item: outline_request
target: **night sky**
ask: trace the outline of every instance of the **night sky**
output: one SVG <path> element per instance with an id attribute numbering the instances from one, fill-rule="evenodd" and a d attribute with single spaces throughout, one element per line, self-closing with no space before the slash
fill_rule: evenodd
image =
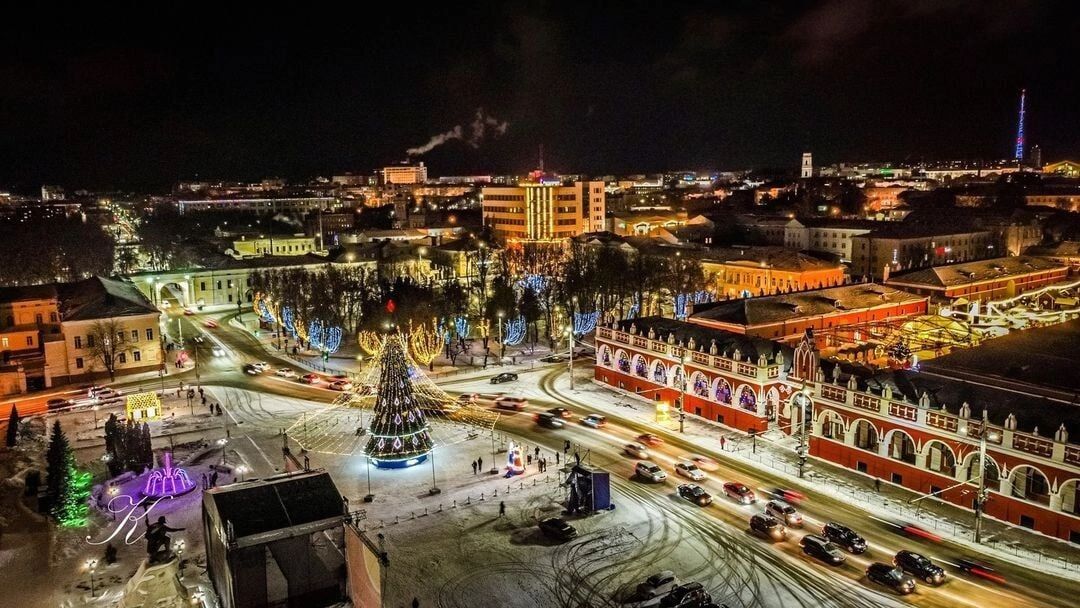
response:
<path id="1" fill-rule="evenodd" d="M 0 189 L 31 191 L 46 182 L 77 188 L 166 188 L 179 179 L 307 177 L 351 171 L 364 173 L 406 157 L 405 152 L 461 125 L 459 135 L 422 156 L 433 175 L 523 172 L 535 167 L 538 144 L 544 144 L 548 168 L 561 172 L 618 173 L 714 168 L 793 167 L 806 146 L 818 162 L 1002 157 L 1011 155 L 1019 88 L 1029 90 L 1028 142 L 1042 145 L 1044 162 L 1080 155 L 1080 19 L 1073 3 L 978 0 L 828 0 L 790 3 L 730 2 L 704 4 L 648 2 L 476 4 L 387 3 L 382 9 L 305 4 L 303 13 L 277 13 L 273 3 L 252 4 L 248 11 L 185 3 L 168 13 L 144 3 L 116 13 L 26 15 L 7 20 L 0 33 Z M 483 130 L 471 125 L 481 107 Z"/>

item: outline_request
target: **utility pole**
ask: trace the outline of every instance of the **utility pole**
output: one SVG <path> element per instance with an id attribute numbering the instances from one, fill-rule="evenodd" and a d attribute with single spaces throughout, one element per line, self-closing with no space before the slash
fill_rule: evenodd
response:
<path id="1" fill-rule="evenodd" d="M 979 466 L 979 484 L 975 502 L 974 543 L 981 543 L 981 534 L 982 514 L 987 495 L 985 483 L 986 451 L 986 447 L 988 430 L 988 413 L 984 407 L 982 419 L 982 426 L 980 430 L 980 437 L 978 458 Z"/>
<path id="2" fill-rule="evenodd" d="M 684 423 L 686 412 L 686 405 L 688 374 L 686 366 L 690 358 L 688 351 L 684 351 L 681 359 L 682 369 L 681 395 L 679 407 L 679 429 L 680 433 L 684 433 Z"/>
<path id="3" fill-rule="evenodd" d="M 570 390 L 574 390 L 573 362 L 574 354 L 574 330 L 572 320 L 568 328 L 569 336 L 569 362 L 570 384 Z"/>

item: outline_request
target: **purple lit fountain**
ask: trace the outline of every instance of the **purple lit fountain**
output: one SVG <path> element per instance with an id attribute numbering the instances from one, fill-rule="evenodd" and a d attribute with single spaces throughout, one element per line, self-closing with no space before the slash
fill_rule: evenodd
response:
<path id="1" fill-rule="evenodd" d="M 186 471 L 181 468 L 173 468 L 171 460 L 173 455 L 169 452 L 164 452 L 164 467 L 152 470 L 147 479 L 143 491 L 144 496 L 158 498 L 156 497 L 176 496 L 184 494 L 195 488 L 195 483 L 191 481 Z"/>

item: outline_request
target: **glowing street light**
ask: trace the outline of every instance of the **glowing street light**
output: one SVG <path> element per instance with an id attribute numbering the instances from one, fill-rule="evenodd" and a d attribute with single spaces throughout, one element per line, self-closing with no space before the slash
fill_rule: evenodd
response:
<path id="1" fill-rule="evenodd" d="M 88 558 L 85 563 L 85 568 L 89 571 L 90 579 L 91 593 L 91 597 L 95 597 L 95 591 L 94 576 L 98 564 L 98 560 L 94 558 Z"/>
<path id="2" fill-rule="evenodd" d="M 173 550 L 175 554 L 176 552 L 178 562 L 180 566 L 180 578 L 183 578 L 184 566 L 184 562 L 182 558 L 182 555 L 185 549 L 186 543 L 184 539 L 178 539 L 173 546 Z"/>

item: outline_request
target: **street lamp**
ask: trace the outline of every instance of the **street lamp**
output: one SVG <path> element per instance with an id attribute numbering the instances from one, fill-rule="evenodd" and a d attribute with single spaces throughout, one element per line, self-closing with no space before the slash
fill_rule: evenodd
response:
<path id="1" fill-rule="evenodd" d="M 571 322 L 566 328 L 566 332 L 569 337 L 569 366 L 568 366 L 570 378 L 570 390 L 574 390 L 573 362 L 574 350 L 574 335 L 573 326 Z"/>
<path id="2" fill-rule="evenodd" d="M 96 570 L 98 564 L 98 560 L 94 558 L 90 558 L 85 561 L 85 566 L 89 572 L 90 578 L 91 593 L 91 597 L 95 596 L 94 574 Z"/>
<path id="3" fill-rule="evenodd" d="M 497 474 L 499 470 L 497 465 L 495 437 L 494 426 L 491 431 L 492 460 L 492 466 L 490 470 L 490 474 Z"/>
<path id="4" fill-rule="evenodd" d="M 812 410 L 813 402 L 804 383 L 803 389 L 796 393 L 792 400 L 794 405 L 798 406 L 799 423 L 800 433 L 800 443 L 796 450 L 799 461 L 798 465 L 800 478 L 804 477 L 804 469 L 808 455 L 808 434 L 806 425 L 807 413 L 807 408 L 809 408 L 812 416 Z M 794 422 L 792 426 L 794 429 Z"/>
<path id="5" fill-rule="evenodd" d="M 684 424 L 686 412 L 686 403 L 688 378 L 687 365 L 690 359 L 689 351 L 684 350 L 681 360 L 682 377 L 681 386 L 681 393 L 679 413 L 679 427 L 680 433 L 684 433 Z"/>
<path id="6" fill-rule="evenodd" d="M 225 438 L 221 438 L 216 442 L 221 446 L 222 450 L 222 465 L 226 465 L 226 446 L 229 440 Z"/>
<path id="7" fill-rule="evenodd" d="M 503 334 L 503 324 L 504 312 L 500 310 L 497 313 L 498 324 L 499 334 L 499 340 L 501 352 L 500 353 L 500 359 L 499 363 L 501 365 L 505 356 L 505 346 Z"/>
<path id="8" fill-rule="evenodd" d="M 235 470 L 240 476 L 240 481 L 244 481 L 244 474 L 250 471 L 251 469 L 245 465 L 242 464 L 237 466 Z"/>
<path id="9" fill-rule="evenodd" d="M 430 495 L 434 495 L 440 493 L 441 489 L 437 487 L 436 483 L 435 474 L 435 465 L 434 454 L 436 448 L 432 447 L 429 456 L 432 466 L 432 486 L 429 492 Z"/>
<path id="10" fill-rule="evenodd" d="M 979 437 L 979 450 L 977 458 L 979 465 L 978 490 L 974 503 L 975 518 L 974 527 L 974 543 L 981 543 L 982 514 L 988 498 L 988 491 L 985 484 L 986 462 L 986 452 L 987 440 L 998 441 L 998 436 L 990 432 L 988 426 L 988 412 L 984 407 Z M 969 431 L 965 428 L 960 431 L 967 435 Z"/>
<path id="11" fill-rule="evenodd" d="M 184 539 L 179 539 L 174 543 L 173 550 L 175 554 L 176 552 L 178 562 L 180 567 L 180 578 L 183 579 L 184 567 L 184 562 L 182 558 L 182 555 L 186 546 L 186 543 Z"/>

